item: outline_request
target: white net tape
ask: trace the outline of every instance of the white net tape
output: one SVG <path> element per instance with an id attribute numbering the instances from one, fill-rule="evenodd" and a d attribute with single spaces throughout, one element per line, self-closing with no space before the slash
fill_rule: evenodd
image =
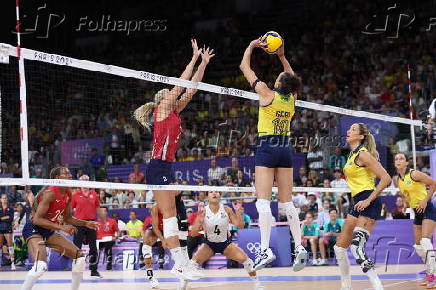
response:
<path id="1" fill-rule="evenodd" d="M 258 94 L 233 88 L 224 87 L 201 82 L 197 83 L 173 77 L 165 76 L 145 71 L 141 71 L 84 60 L 22 48 L 21 51 L 21 57 L 28 60 L 37 61 L 58 65 L 62 65 L 90 71 L 100 72 L 124 77 L 128 77 L 147 81 L 198 89 L 209 92 L 234 96 L 252 100 L 259 100 Z M 240 192 L 256 192 L 253 187 L 200 186 L 170 185 L 156 185 L 128 184 L 116 183 L 68 180 L 35 179 L 23 178 L 0 178 L 0 186 L 13 185 L 61 185 L 75 187 L 82 187 L 116 189 L 151 190 L 159 189 L 164 190 L 209 191 Z M 338 107 L 297 100 L 296 106 L 319 111 L 323 111 L 356 117 L 361 117 L 422 127 L 424 126 L 421 120 L 412 120 L 405 118 L 395 117 L 362 111 L 351 110 Z M 350 192 L 347 188 L 343 189 L 335 188 L 301 187 L 294 187 L 294 191 L 303 192 Z M 17 57 L 17 51 L 15 47 L 7 44 L 0 44 L 1 52 L 3 56 L 8 56 Z M 396 192 L 396 189 L 387 189 L 386 192 Z M 277 188 L 272 189 L 276 192 Z"/>

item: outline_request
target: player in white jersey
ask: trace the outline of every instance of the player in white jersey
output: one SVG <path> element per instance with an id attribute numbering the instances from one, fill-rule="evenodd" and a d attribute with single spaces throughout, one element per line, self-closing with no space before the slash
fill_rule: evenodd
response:
<path id="1" fill-rule="evenodd" d="M 241 248 L 231 241 L 231 236 L 229 230 L 230 223 L 236 226 L 241 230 L 244 226 L 240 206 L 235 206 L 236 213 L 229 207 L 220 203 L 220 192 L 208 192 L 208 204 L 204 210 L 200 211 L 193 225 L 191 230 L 194 235 L 199 232 L 203 228 L 204 230 L 205 240 L 194 255 L 190 263 L 192 267 L 198 268 L 200 264 L 204 263 L 217 253 L 221 253 L 228 258 L 242 264 L 254 282 L 254 289 L 263 289 L 257 278 L 256 273 L 253 268 L 253 262 Z"/>

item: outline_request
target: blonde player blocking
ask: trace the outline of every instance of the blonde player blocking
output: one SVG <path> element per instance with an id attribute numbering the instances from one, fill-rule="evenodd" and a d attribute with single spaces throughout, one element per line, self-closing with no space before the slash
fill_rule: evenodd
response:
<path id="1" fill-rule="evenodd" d="M 341 290 L 348 290 L 352 289 L 351 283 L 350 266 L 347 254 L 347 248 L 351 246 L 351 251 L 356 261 L 361 267 L 363 272 L 367 274 L 372 285 L 375 290 L 382 290 L 383 286 L 375 270 L 374 263 L 367 255 L 365 251 L 365 247 L 370 235 L 376 224 L 376 220 L 380 218 L 382 204 L 379 195 L 391 182 L 391 178 L 378 160 L 379 158 L 374 137 L 369 131 L 365 124 L 361 123 L 355 123 L 347 130 L 346 140 L 351 151 L 343 170 L 346 178 L 347 184 L 351 191 L 353 205 L 350 209 L 334 249 L 341 275 Z M 380 180 L 376 187 L 375 183 L 376 177 Z"/>
<path id="2" fill-rule="evenodd" d="M 397 153 L 394 160 L 394 164 L 398 174 L 398 186 L 401 194 L 409 204 L 409 206 L 415 211 L 415 216 L 413 228 L 415 241 L 414 247 L 416 251 L 426 265 L 426 274 L 423 280 L 419 282 L 419 286 L 425 286 L 429 289 L 436 289 L 436 283 L 435 276 L 436 269 L 435 254 L 431 240 L 435 226 L 436 216 L 436 209 L 432 203 L 431 199 L 436 191 L 436 181 L 423 172 L 409 168 L 409 164 L 407 156 L 403 153 Z M 427 192 L 426 188 L 426 184 L 431 186 Z"/>
<path id="3" fill-rule="evenodd" d="M 192 267 L 197 268 L 211 258 L 217 253 L 221 253 L 227 258 L 235 261 L 244 265 L 244 268 L 248 273 L 254 283 L 254 289 L 258 290 L 263 289 L 257 278 L 256 272 L 253 268 L 254 263 L 241 248 L 232 242 L 229 227 L 230 223 L 241 229 L 245 226 L 242 217 L 242 211 L 240 205 L 235 206 L 236 213 L 229 207 L 222 204 L 219 192 L 208 192 L 208 204 L 204 209 L 200 211 L 192 227 L 192 232 L 195 236 L 202 228 L 204 231 L 205 241 L 196 252 L 190 262 Z"/>
<path id="4" fill-rule="evenodd" d="M 278 189 L 278 196 L 283 208 L 285 209 L 288 222 L 295 245 L 295 257 L 293 267 L 294 272 L 304 269 L 307 258 L 307 252 L 301 244 L 301 231 L 298 213 L 292 201 L 293 172 L 292 155 L 292 146 L 290 136 L 290 126 L 295 110 L 295 101 L 301 85 L 301 79 L 294 72 L 284 54 L 284 45 L 277 51 L 277 55 L 282 64 L 284 71 L 280 73 L 275 81 L 273 90 L 269 88 L 266 83 L 259 80 L 250 65 L 250 61 L 253 49 L 257 47 L 263 48 L 263 44 L 258 40 L 253 40 L 246 49 L 240 65 L 241 70 L 252 88 L 259 96 L 258 138 L 255 157 L 255 185 L 257 196 L 256 208 L 259 214 L 259 225 L 261 237 L 261 251 L 256 255 L 254 270 L 260 270 L 276 259 L 275 255 L 269 247 L 272 223 L 272 216 L 270 204 L 273 182 L 276 181 Z"/>

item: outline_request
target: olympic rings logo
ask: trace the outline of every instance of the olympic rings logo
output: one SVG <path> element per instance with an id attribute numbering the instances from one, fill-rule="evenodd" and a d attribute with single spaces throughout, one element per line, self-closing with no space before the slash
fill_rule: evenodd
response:
<path id="1" fill-rule="evenodd" d="M 253 254 L 256 254 L 260 252 L 261 248 L 261 246 L 259 242 L 253 242 L 255 243 L 249 242 L 251 243 L 247 243 L 246 247 L 249 252 Z"/>

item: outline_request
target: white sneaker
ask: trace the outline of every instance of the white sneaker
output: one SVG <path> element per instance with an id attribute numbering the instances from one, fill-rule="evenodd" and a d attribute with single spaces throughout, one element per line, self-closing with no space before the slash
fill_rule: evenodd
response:
<path id="1" fill-rule="evenodd" d="M 15 272 L 16 268 L 16 267 L 14 263 L 12 263 L 11 266 L 11 270 L 14 270 Z"/>
<path id="2" fill-rule="evenodd" d="M 253 268 L 254 268 L 254 271 L 257 271 L 263 268 L 267 265 L 272 262 L 276 259 L 276 257 L 270 248 L 269 248 L 262 251 L 262 250 L 257 253 L 256 256 Z"/>
<path id="3" fill-rule="evenodd" d="M 159 284 L 158 280 L 156 278 L 152 277 L 151 278 L 150 276 L 149 281 L 151 288 L 158 288 Z"/>
<path id="4" fill-rule="evenodd" d="M 319 266 L 320 264 L 320 260 L 318 259 L 313 259 L 312 261 L 312 265 L 315 266 Z"/>
<path id="5" fill-rule="evenodd" d="M 296 247 L 295 252 L 295 257 L 293 265 L 293 271 L 297 272 L 298 271 L 302 270 L 306 266 L 307 260 L 307 252 L 305 248 L 302 246 L 300 245 Z"/>
<path id="6" fill-rule="evenodd" d="M 187 265 L 186 265 L 182 267 L 178 267 L 174 266 L 171 271 L 171 274 L 175 275 L 178 278 L 184 280 L 196 280 L 200 279 L 199 276 L 202 275 L 198 270 L 195 270 L 191 268 Z"/>
<path id="7" fill-rule="evenodd" d="M 198 265 L 190 263 L 188 263 L 187 268 L 187 269 L 192 277 L 197 278 L 195 279 L 200 279 L 205 277 L 205 276 L 201 271 L 200 273 L 200 269 Z"/>

